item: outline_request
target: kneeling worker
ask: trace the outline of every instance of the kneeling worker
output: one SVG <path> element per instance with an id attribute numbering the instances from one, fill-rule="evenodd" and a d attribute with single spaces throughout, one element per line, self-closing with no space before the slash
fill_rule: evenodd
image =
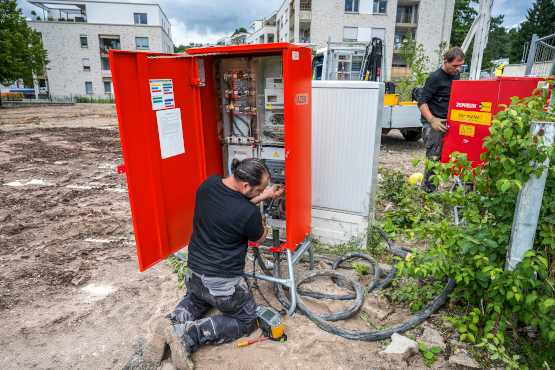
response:
<path id="1" fill-rule="evenodd" d="M 445 125 L 447 117 L 451 91 L 452 81 L 461 79 L 459 71 L 464 63 L 465 54 L 460 47 L 453 47 L 446 52 L 444 56 L 444 65 L 430 75 L 427 79 L 418 101 L 418 106 L 421 112 L 421 123 L 423 124 L 422 135 L 426 150 L 426 157 L 435 162 L 441 161 L 443 143 L 442 140 L 447 129 Z M 437 191 L 437 187 L 429 180 L 430 176 L 434 174 L 434 167 L 425 173 L 422 183 L 422 187 L 426 192 L 431 193 Z"/>
<path id="2" fill-rule="evenodd" d="M 225 179 L 216 175 L 208 177 L 197 190 L 193 221 L 193 231 L 188 248 L 188 269 L 186 275 L 186 295 L 173 311 L 157 324 L 151 341 L 145 345 L 142 355 L 131 360 L 124 369 L 144 369 L 158 365 L 161 361 L 167 344 L 171 347 L 171 363 L 179 370 L 193 370 L 193 363 L 189 358 L 190 353 L 196 351 L 205 343 L 215 345 L 233 341 L 243 336 L 252 334 L 256 327 L 256 304 L 249 281 L 243 274 L 248 245 L 248 241 L 261 242 L 265 240 L 267 233 L 265 218 L 260 212 L 255 203 L 284 194 L 279 184 L 267 189 L 271 176 L 270 171 L 261 159 L 248 158 L 241 161 L 233 159 L 234 173 Z M 205 313 L 214 307 L 223 314 L 204 318 Z"/>

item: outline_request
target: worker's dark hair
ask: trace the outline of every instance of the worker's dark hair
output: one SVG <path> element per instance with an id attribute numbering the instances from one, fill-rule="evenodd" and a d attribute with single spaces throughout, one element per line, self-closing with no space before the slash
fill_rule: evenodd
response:
<path id="1" fill-rule="evenodd" d="M 456 59 L 460 59 L 464 60 L 466 56 L 464 52 L 461 48 L 457 46 L 458 47 L 453 47 L 447 51 L 444 55 L 444 59 L 448 61 L 447 62 L 451 63 L 452 62 Z"/>
<path id="2" fill-rule="evenodd" d="M 232 160 L 233 167 L 235 180 L 239 182 L 247 182 L 252 188 L 261 184 L 265 175 L 271 178 L 271 173 L 270 171 L 263 161 L 257 158 L 247 158 L 241 161 L 236 158 Z"/>

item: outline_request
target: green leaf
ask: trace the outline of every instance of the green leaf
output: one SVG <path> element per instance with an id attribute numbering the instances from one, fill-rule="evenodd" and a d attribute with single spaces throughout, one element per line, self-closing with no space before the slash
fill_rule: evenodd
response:
<path id="1" fill-rule="evenodd" d="M 430 351 L 436 354 L 441 352 L 441 349 L 437 347 L 433 347 L 429 349 L 431 350 Z"/>
<path id="2" fill-rule="evenodd" d="M 555 331 L 549 331 L 548 338 L 548 340 L 552 342 L 553 341 L 555 341 Z"/>
<path id="3" fill-rule="evenodd" d="M 434 355 L 432 352 L 428 351 L 425 352 L 425 357 L 430 360 L 431 359 L 435 356 Z"/>
<path id="4" fill-rule="evenodd" d="M 422 343 L 418 343 L 418 346 L 420 350 L 424 351 L 428 350 L 427 349 L 426 345 Z"/>
<path id="5" fill-rule="evenodd" d="M 280 343 L 284 343 L 284 338 L 281 338 L 280 341 Z"/>

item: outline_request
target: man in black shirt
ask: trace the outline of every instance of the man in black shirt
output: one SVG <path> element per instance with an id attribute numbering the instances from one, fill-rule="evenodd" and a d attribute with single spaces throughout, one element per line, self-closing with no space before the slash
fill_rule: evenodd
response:
<path id="1" fill-rule="evenodd" d="M 271 176 L 270 171 L 260 159 L 249 158 L 242 161 L 235 159 L 233 163 L 234 173 L 225 179 L 216 175 L 208 177 L 197 190 L 193 222 L 193 231 L 188 248 L 188 269 L 186 275 L 186 295 L 173 311 L 157 324 L 151 341 L 145 346 L 141 357 L 131 361 L 125 369 L 142 369 L 146 366 L 158 365 L 162 359 L 166 344 L 170 346 L 172 357 L 172 364 L 179 370 L 193 370 L 193 364 L 189 357 L 190 353 L 198 350 L 204 343 L 215 345 L 232 341 L 253 332 L 256 327 L 256 304 L 249 281 L 243 274 L 248 244 L 248 241 L 261 242 L 265 240 L 267 232 L 264 218 L 255 203 L 284 194 L 279 184 L 267 189 Z M 206 312 L 214 307 L 223 314 L 202 318 Z"/>
<path id="2" fill-rule="evenodd" d="M 422 135 L 426 148 L 426 157 L 435 162 L 439 162 L 441 158 L 443 144 L 442 140 L 447 129 L 445 125 L 447 117 L 451 91 L 452 81 L 461 79 L 459 71 L 464 63 L 465 54 L 460 47 L 453 47 L 445 53 L 444 60 L 444 65 L 430 75 L 427 79 L 418 101 L 418 106 L 421 112 L 421 121 L 423 125 Z M 431 170 L 426 172 L 422 182 L 422 186 L 426 192 L 431 193 L 437 191 L 437 187 L 429 180 L 430 176 L 434 174 L 434 167 Z"/>

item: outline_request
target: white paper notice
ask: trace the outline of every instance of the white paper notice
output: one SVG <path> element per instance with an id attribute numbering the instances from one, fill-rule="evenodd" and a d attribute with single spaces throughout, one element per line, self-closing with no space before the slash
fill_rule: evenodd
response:
<path id="1" fill-rule="evenodd" d="M 175 108 L 174 93 L 172 79 L 151 79 L 150 81 L 149 79 L 151 96 L 152 105 L 152 109 L 155 110 L 173 108 Z"/>
<path id="2" fill-rule="evenodd" d="M 176 109 L 162 110 L 156 112 L 157 118 L 161 152 L 162 159 L 164 159 L 181 154 L 185 153 L 181 116 L 179 107 Z"/>

